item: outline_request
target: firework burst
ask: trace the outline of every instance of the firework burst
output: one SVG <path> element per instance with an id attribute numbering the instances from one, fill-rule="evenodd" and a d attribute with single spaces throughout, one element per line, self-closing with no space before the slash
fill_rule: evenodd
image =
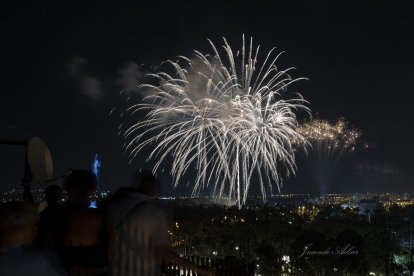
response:
<path id="1" fill-rule="evenodd" d="M 190 166 L 195 166 L 197 174 L 192 191 L 194 196 L 209 186 L 213 186 L 213 196 L 228 196 L 237 200 L 239 207 L 246 201 L 253 173 L 258 177 L 262 195 L 264 200 L 268 193 L 272 194 L 274 185 L 279 191 L 282 184 L 281 172 L 295 173 L 295 155 L 292 141 L 299 141 L 301 146 L 307 145 L 306 138 L 295 130 L 298 126 L 297 116 L 298 112 L 310 113 L 305 101 L 300 94 L 288 93 L 287 86 L 303 78 L 292 78 L 289 73 L 293 68 L 278 70 L 276 63 L 281 54 L 272 49 L 261 64 L 258 59 L 260 46 L 254 48 L 251 38 L 247 48 L 243 35 L 242 49 L 235 54 L 225 38 L 222 52 L 209 40 L 213 54 L 203 54 L 196 50 L 191 59 L 180 55 L 178 61 L 165 61 L 162 65 L 166 70 L 147 75 L 155 81 L 139 85 L 139 90 L 145 90 L 147 94 L 141 101 L 130 106 L 127 110 L 130 114 L 137 112 L 145 112 L 145 118 L 131 125 L 124 133 L 127 142 L 125 148 L 133 160 L 144 148 L 152 146 L 152 150 L 148 158 L 157 160 L 154 171 L 165 165 L 166 156 L 172 156 L 171 173 L 176 187 Z"/>
<path id="2" fill-rule="evenodd" d="M 360 137 L 360 132 L 354 129 L 349 128 L 348 124 L 344 118 L 340 118 L 335 124 L 333 124 L 325 120 L 316 119 L 304 124 L 296 130 L 303 136 L 306 137 L 313 147 L 323 155 L 330 159 L 335 157 L 339 158 L 347 152 L 354 151 Z"/>
<path id="3" fill-rule="evenodd" d="M 350 128 L 349 125 L 344 118 L 340 118 L 336 123 L 331 123 L 325 120 L 314 119 L 309 122 L 305 123 L 298 128 L 297 132 L 301 134 L 312 145 L 313 164 L 317 166 L 313 168 L 314 175 L 319 183 L 323 195 L 326 192 L 331 180 L 333 173 L 338 162 L 348 154 L 356 150 L 358 146 L 361 133 L 357 130 Z M 301 141 L 293 141 L 294 144 L 300 145 Z"/>

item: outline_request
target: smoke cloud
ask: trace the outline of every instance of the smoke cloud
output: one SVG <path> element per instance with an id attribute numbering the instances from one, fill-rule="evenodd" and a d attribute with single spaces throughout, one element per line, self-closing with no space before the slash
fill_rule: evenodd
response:
<path id="1" fill-rule="evenodd" d="M 87 70 L 87 65 L 88 63 L 86 59 L 80 56 L 75 55 L 69 58 L 67 65 L 68 73 L 73 76 L 78 85 L 80 93 L 85 96 L 93 100 L 98 100 L 103 99 L 105 95 L 102 90 L 102 82 L 98 79 L 90 75 Z"/>
<path id="2" fill-rule="evenodd" d="M 140 81 L 144 75 L 141 70 L 141 67 L 136 63 L 132 61 L 131 61 L 127 63 L 119 70 L 120 77 L 118 81 L 117 80 L 117 85 L 122 87 L 124 89 L 131 91 L 136 91 L 137 87 L 138 86 Z"/>

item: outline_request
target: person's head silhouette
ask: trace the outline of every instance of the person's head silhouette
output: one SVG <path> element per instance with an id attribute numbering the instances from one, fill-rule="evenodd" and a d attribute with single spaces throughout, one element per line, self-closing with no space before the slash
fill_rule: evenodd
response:
<path id="1" fill-rule="evenodd" d="M 155 196 L 158 192 L 159 189 L 157 179 L 150 170 L 143 169 L 138 172 L 134 174 L 133 185 L 137 192 L 143 194 L 150 196 Z"/>
<path id="2" fill-rule="evenodd" d="M 68 199 L 70 203 L 84 204 L 88 204 L 89 198 L 95 190 L 96 186 L 96 178 L 94 174 L 90 171 L 86 170 L 73 170 L 68 176 L 66 180 L 66 190 L 68 194 Z"/>

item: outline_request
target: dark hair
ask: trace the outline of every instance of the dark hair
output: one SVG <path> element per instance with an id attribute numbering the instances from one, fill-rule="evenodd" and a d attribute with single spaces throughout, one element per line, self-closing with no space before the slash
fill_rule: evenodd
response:
<path id="1" fill-rule="evenodd" d="M 45 188 L 45 198 L 47 202 L 58 202 L 62 196 L 62 189 L 57 185 L 51 185 Z"/>
<path id="2" fill-rule="evenodd" d="M 143 169 L 134 174 L 134 185 L 137 192 L 147 194 L 155 191 L 156 189 L 157 183 L 157 179 L 150 170 Z"/>
<path id="3" fill-rule="evenodd" d="M 65 186 L 67 192 L 70 193 L 76 191 L 79 195 L 79 197 L 84 198 L 88 196 L 90 192 L 94 190 L 96 187 L 96 178 L 94 174 L 90 171 L 88 170 L 74 170 L 67 176 Z"/>

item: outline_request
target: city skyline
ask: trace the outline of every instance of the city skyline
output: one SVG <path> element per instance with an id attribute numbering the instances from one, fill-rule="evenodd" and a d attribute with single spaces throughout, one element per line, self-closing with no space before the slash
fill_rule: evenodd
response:
<path id="1" fill-rule="evenodd" d="M 9 4 L 5 27 L 4 62 L 7 69 L 0 104 L 0 137 L 27 139 L 38 135 L 50 147 L 55 167 L 55 177 L 65 173 L 68 168 L 90 168 L 94 155 L 98 153 L 102 155 L 102 169 L 101 182 L 104 189 L 114 190 L 118 187 L 128 185 L 133 169 L 144 166 L 151 167 L 151 163 L 145 164 L 141 159 L 128 166 L 129 160 L 122 150 L 123 139 L 118 136 L 119 117 L 109 115 L 112 108 L 124 101 L 118 94 L 123 88 L 137 85 L 149 66 L 158 66 L 164 59 L 175 59 L 177 55 L 191 56 L 193 48 L 204 50 L 208 47 L 206 37 L 218 43 L 224 35 L 232 46 L 239 46 L 243 32 L 248 37 L 253 36 L 265 52 L 276 45 L 278 51 L 286 51 L 280 60 L 280 67 L 296 66 L 296 76 L 310 78 L 294 86 L 309 102 L 315 118 L 334 122 L 343 117 L 362 134 L 362 140 L 369 145 L 369 151 L 358 151 L 345 158 L 332 174 L 329 192 L 413 192 L 414 175 L 412 171 L 414 148 L 411 142 L 414 132 L 409 126 L 413 118 L 410 108 L 410 93 L 414 87 L 409 79 L 412 72 L 414 38 L 409 34 L 414 24 L 408 9 L 390 1 L 333 4 L 328 1 L 307 3 L 269 3 L 239 4 L 211 2 L 200 11 L 195 11 L 191 4 L 130 3 L 126 4 L 88 3 L 81 5 L 71 2 L 50 5 L 30 4 Z M 18 186 L 23 175 L 24 152 L 21 148 L 0 146 L 0 163 L 2 180 L 1 192 Z M 297 178 L 285 179 L 281 193 L 304 192 L 318 192 L 320 188 L 311 178 L 312 166 L 307 159 L 297 156 Z M 169 190 L 171 179 L 165 171 L 161 176 L 164 190 Z M 176 192 L 185 191 L 185 185 L 193 179 L 191 172 Z"/>

